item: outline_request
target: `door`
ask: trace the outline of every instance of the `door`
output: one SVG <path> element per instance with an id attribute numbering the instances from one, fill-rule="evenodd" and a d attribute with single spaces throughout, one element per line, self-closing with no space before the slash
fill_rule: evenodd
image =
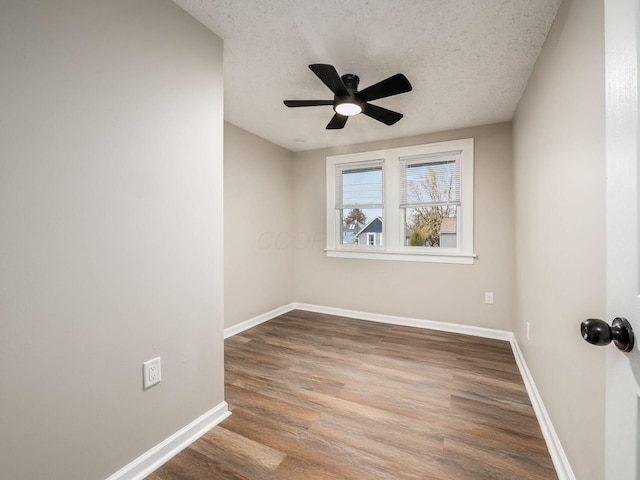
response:
<path id="1" fill-rule="evenodd" d="M 638 194 L 638 142 L 639 138 L 638 107 L 638 51 L 640 0 L 605 0 L 606 117 L 607 207 L 607 319 L 609 323 L 616 317 L 626 317 L 635 331 L 635 346 L 631 352 L 624 353 L 611 346 L 607 347 L 606 405 L 605 420 L 605 460 L 606 480 L 640 480 L 639 428 L 640 362 L 639 340 L 640 328 L 640 246 L 638 232 L 640 226 Z"/>

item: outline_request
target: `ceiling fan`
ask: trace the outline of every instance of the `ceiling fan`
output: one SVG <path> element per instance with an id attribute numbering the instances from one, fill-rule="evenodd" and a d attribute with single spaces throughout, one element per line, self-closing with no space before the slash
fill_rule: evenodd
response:
<path id="1" fill-rule="evenodd" d="M 413 87 L 404 75 L 399 73 L 368 87 L 361 91 L 357 90 L 359 77 L 352 74 L 346 74 L 340 77 L 333 65 L 323 64 L 312 64 L 308 66 L 316 75 L 334 94 L 334 100 L 285 100 L 284 104 L 288 107 L 299 107 L 332 105 L 335 113 L 325 129 L 342 129 L 346 124 L 348 117 L 362 113 L 387 125 L 393 125 L 404 116 L 400 113 L 367 103 L 371 101 L 411 91 Z"/>

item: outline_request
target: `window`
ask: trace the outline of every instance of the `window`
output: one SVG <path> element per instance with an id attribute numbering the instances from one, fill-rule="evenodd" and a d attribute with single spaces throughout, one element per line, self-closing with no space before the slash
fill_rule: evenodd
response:
<path id="1" fill-rule="evenodd" d="M 400 158 L 400 190 L 401 196 L 400 205 L 405 231 L 404 246 L 446 248 L 457 248 L 457 223 L 460 204 L 460 184 L 459 165 L 460 151 L 426 155 Z"/>
<path id="2" fill-rule="evenodd" d="M 473 138 L 454 141 L 345 155 L 327 157 L 327 256 L 342 257 L 472 264 L 475 257 L 473 250 Z"/>
<path id="3" fill-rule="evenodd" d="M 375 246 L 375 238 L 373 244 L 369 240 L 368 233 L 370 220 L 380 218 L 380 225 L 382 221 L 382 213 L 384 204 L 383 193 L 383 161 L 377 161 L 359 162 L 355 164 L 336 165 L 334 170 L 335 180 L 335 209 L 342 234 L 339 241 L 342 246 L 355 246 L 360 245 Z"/>

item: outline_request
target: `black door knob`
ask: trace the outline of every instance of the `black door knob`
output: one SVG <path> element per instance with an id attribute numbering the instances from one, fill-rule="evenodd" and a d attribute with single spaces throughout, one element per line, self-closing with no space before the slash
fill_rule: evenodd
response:
<path id="1" fill-rule="evenodd" d="M 594 345 L 603 346 L 607 345 L 613 341 L 616 347 L 623 352 L 631 352 L 634 346 L 634 335 L 633 330 L 629 322 L 624 318 L 614 318 L 611 327 L 605 321 L 598 319 L 587 319 L 581 323 L 581 333 L 584 340 Z"/>

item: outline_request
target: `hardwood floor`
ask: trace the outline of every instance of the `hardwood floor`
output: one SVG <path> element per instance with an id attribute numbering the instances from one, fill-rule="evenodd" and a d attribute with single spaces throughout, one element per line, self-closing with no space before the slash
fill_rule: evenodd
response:
<path id="1" fill-rule="evenodd" d="M 456 480 L 501 479 L 558 479 L 508 343 L 449 333 L 389 325 L 300 311 L 293 311 L 225 340 L 225 371 L 226 399 L 233 414 L 146 479 L 155 480 L 235 479 L 239 480 L 312 479 L 346 480 L 401 479 Z"/>

